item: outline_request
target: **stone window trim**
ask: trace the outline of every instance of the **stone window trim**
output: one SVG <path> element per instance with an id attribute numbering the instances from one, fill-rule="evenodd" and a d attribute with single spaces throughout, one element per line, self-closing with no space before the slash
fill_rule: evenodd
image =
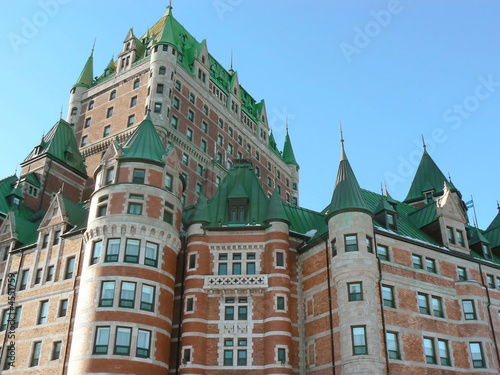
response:
<path id="1" fill-rule="evenodd" d="M 232 273 L 233 267 L 233 263 L 241 263 L 241 275 L 247 275 L 247 263 L 255 263 L 255 275 L 259 275 L 261 272 L 260 258 L 263 251 L 264 250 L 259 248 L 239 249 L 235 249 L 229 248 L 227 249 L 219 249 L 211 250 L 213 257 L 213 270 L 212 268 L 213 275 L 230 276 L 234 274 Z M 218 265 L 226 263 L 227 274 L 219 274 L 220 267 Z M 233 254 L 241 254 L 241 259 L 233 259 Z M 221 255 L 225 254 L 227 259 L 221 259 Z M 249 255 L 254 254 L 254 259 L 249 259 Z"/>
<path id="2" fill-rule="evenodd" d="M 275 251 L 275 256 L 274 254 L 273 264 L 274 268 L 279 269 L 287 269 L 287 261 L 286 250 L 282 249 L 278 249 L 276 250 Z M 278 264 L 282 261 L 282 265 Z M 280 255 L 277 254 L 282 254 Z"/>
<path id="3" fill-rule="evenodd" d="M 378 242 L 376 247 L 377 249 L 377 254 L 378 258 L 382 261 L 390 261 L 391 257 L 390 256 L 390 247 L 379 243 Z"/>
<path id="4" fill-rule="evenodd" d="M 198 260 L 199 255 L 198 252 L 190 252 L 188 256 L 187 267 L 187 272 L 192 271 L 197 269 L 199 265 Z"/>
<path id="5" fill-rule="evenodd" d="M 288 312 L 288 301 L 287 294 L 283 293 L 276 293 L 273 298 L 274 300 L 274 308 L 276 312 L 279 312 L 284 313 Z M 279 305 L 280 302 L 283 301 L 284 308 L 281 309 Z M 283 298 L 283 300 L 280 299 Z"/>
<path id="6" fill-rule="evenodd" d="M 197 309 L 196 304 L 197 299 L 195 295 L 186 295 L 185 297 L 184 310 L 184 314 L 191 314 L 195 313 Z"/>
<path id="7" fill-rule="evenodd" d="M 194 356 L 194 350 L 193 346 L 182 346 L 182 365 L 186 366 L 192 363 Z"/>
<path id="8" fill-rule="evenodd" d="M 284 345 L 276 345 L 275 350 L 275 359 L 276 363 L 282 364 L 283 366 L 288 363 L 289 355 L 288 356 L 289 353 L 288 346 Z M 283 350 L 284 352 L 284 358 L 282 357 L 283 355 Z"/>

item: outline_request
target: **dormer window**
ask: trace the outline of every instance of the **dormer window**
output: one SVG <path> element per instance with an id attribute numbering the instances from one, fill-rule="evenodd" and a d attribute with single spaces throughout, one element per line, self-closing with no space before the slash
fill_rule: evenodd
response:
<path id="1" fill-rule="evenodd" d="M 447 233 L 448 241 L 450 244 L 455 244 L 455 240 L 454 236 L 453 229 L 449 227 L 446 228 Z"/>
<path id="2" fill-rule="evenodd" d="M 386 217 L 387 223 L 388 230 L 389 229 L 394 230 L 398 229 L 396 227 L 396 219 L 395 215 L 391 213 L 387 213 Z"/>
<path id="3" fill-rule="evenodd" d="M 428 203 L 432 202 L 433 198 L 433 194 L 432 191 L 428 191 L 430 192 L 425 192 L 424 194 L 426 203 Z"/>
<path id="4" fill-rule="evenodd" d="M 248 207 L 248 199 L 244 198 L 244 199 L 239 198 L 239 199 L 228 199 L 229 213 L 229 223 L 246 223 L 246 219 Z"/>
<path id="5" fill-rule="evenodd" d="M 484 258 L 487 259 L 492 259 L 492 256 L 491 251 L 488 245 L 484 243 L 481 243 L 483 254 Z"/>

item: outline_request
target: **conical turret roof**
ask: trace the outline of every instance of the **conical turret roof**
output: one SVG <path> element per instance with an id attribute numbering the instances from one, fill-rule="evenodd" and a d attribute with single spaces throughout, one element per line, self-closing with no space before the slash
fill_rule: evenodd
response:
<path id="1" fill-rule="evenodd" d="M 87 61 L 76 83 L 73 87 L 84 87 L 89 88 L 92 86 L 93 82 L 93 49 L 92 52 Z"/>
<path id="2" fill-rule="evenodd" d="M 298 165 L 298 164 L 295 158 L 293 150 L 288 131 L 288 129 L 287 129 L 284 146 L 283 151 L 283 160 L 288 164 Z"/>
<path id="3" fill-rule="evenodd" d="M 160 162 L 164 162 L 164 157 L 167 153 L 166 149 L 157 132 L 152 122 L 149 113 L 146 118 L 137 128 L 133 134 L 121 148 L 122 154 L 121 158 L 145 159 Z"/>
<path id="4" fill-rule="evenodd" d="M 269 146 L 271 150 L 281 158 L 281 155 L 277 147 L 277 144 L 274 137 L 272 129 L 269 136 Z"/>
<path id="5" fill-rule="evenodd" d="M 346 211 L 362 211 L 372 214 L 369 210 L 358 182 L 345 153 L 344 148 L 342 144 L 342 154 L 337 176 L 335 187 L 330 205 L 328 211 L 327 220 L 333 215 Z"/>
<path id="6" fill-rule="evenodd" d="M 500 227 L 500 206 L 498 205 L 497 204 L 499 212 L 498 213 L 494 219 L 491 223 L 486 230 L 487 231 L 493 230 L 494 229 L 498 227 Z"/>
<path id="7" fill-rule="evenodd" d="M 194 211 L 189 221 L 191 223 L 210 223 L 210 219 L 208 207 L 208 200 L 204 192 L 204 190 L 202 187 L 200 194 L 200 196 L 196 204 L 195 203 Z"/>
<path id="8" fill-rule="evenodd" d="M 270 199 L 266 215 L 263 222 L 280 221 L 285 222 L 291 224 L 285 211 L 283 203 L 277 189 L 274 189 L 273 193 Z"/>

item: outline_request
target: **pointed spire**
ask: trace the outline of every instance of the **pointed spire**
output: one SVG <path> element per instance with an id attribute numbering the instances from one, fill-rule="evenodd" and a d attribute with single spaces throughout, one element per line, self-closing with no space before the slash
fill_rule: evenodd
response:
<path id="1" fill-rule="evenodd" d="M 170 13 L 173 8 L 172 5 L 172 0 L 170 0 L 169 3 L 169 5 L 167 7 L 167 12 Z"/>
<path id="2" fill-rule="evenodd" d="M 328 211 L 327 222 L 331 216 L 346 211 L 359 211 L 371 214 L 366 203 L 363 193 L 359 185 L 345 153 L 343 145 L 343 137 L 341 134 L 342 144 L 342 157 L 339 166 L 335 187 L 330 205 Z"/>
<path id="3" fill-rule="evenodd" d="M 345 154 L 344 143 L 343 133 L 342 128 L 341 122 L 340 120 L 340 125 L 341 145 L 342 152 L 341 156 L 341 160 L 345 160 L 347 159 Z"/>
<path id="4" fill-rule="evenodd" d="M 205 194 L 203 186 L 202 188 L 197 203 L 195 204 L 194 211 L 189 221 L 191 223 L 210 223 L 210 217 L 208 207 L 208 200 Z"/>
<path id="5" fill-rule="evenodd" d="M 498 212 L 496 216 L 486 230 L 487 232 L 499 227 L 500 227 L 500 205 L 498 201 L 497 202 L 497 206 Z"/>
<path id="6" fill-rule="evenodd" d="M 274 137 L 272 129 L 271 130 L 269 137 L 269 146 L 272 151 L 276 154 L 281 157 L 280 153 L 277 147 L 277 144 Z"/>
<path id="7" fill-rule="evenodd" d="M 92 49 L 91 55 L 89 57 L 78 79 L 76 84 L 72 87 L 84 87 L 89 88 L 92 86 L 93 82 L 93 56 L 95 44 L 95 42 L 94 41 L 94 46 Z"/>
<path id="8" fill-rule="evenodd" d="M 285 138 L 285 143 L 283 149 L 283 154 L 282 158 L 285 162 L 286 164 L 299 166 L 295 158 L 290 138 L 288 131 L 288 120 L 287 122 L 287 130 Z"/>
<path id="9" fill-rule="evenodd" d="M 234 74 L 233 65 L 233 50 L 231 47 L 231 60 L 229 74 L 232 75 Z"/>
<path id="10" fill-rule="evenodd" d="M 155 45 L 162 44 L 166 44 L 171 46 L 178 51 L 182 50 L 181 46 L 183 45 L 182 33 L 180 29 L 181 27 L 174 18 L 172 14 L 172 8 L 170 4 L 167 8 L 167 11 L 165 15 L 165 21 L 163 26 L 159 34 L 159 37 Z M 152 37 L 155 38 L 155 36 Z"/>
<path id="11" fill-rule="evenodd" d="M 424 153 L 428 152 L 426 151 L 426 147 L 425 140 L 423 134 L 421 134 L 423 146 L 424 152 Z"/>
<path id="12" fill-rule="evenodd" d="M 290 224 L 290 222 L 284 208 L 283 203 L 281 199 L 277 189 L 274 189 L 273 193 L 270 199 L 266 215 L 264 219 L 264 223 L 268 223 L 272 221 L 281 221 Z"/>

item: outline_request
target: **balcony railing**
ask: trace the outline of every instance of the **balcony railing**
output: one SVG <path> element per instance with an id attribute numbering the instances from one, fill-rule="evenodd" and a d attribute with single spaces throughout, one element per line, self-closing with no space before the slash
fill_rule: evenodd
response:
<path id="1" fill-rule="evenodd" d="M 224 289 L 228 288 L 245 289 L 258 289 L 267 288 L 268 282 L 267 275 L 212 275 L 208 276 L 205 276 L 204 289 Z"/>

